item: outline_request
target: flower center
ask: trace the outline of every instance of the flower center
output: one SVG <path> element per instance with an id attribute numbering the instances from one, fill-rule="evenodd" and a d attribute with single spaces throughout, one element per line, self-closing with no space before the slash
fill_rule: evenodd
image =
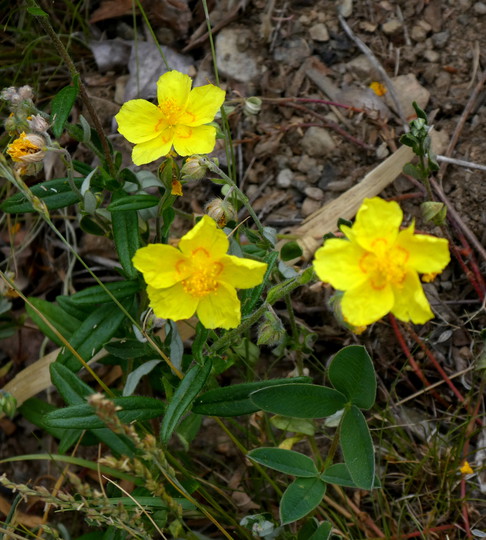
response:
<path id="1" fill-rule="evenodd" d="M 192 251 L 192 259 L 183 263 L 186 268 L 178 268 L 179 271 L 187 270 L 191 275 L 182 281 L 182 285 L 186 293 L 197 298 L 202 298 L 217 290 L 219 283 L 217 278 L 223 269 L 223 265 L 220 262 L 211 260 L 210 254 L 203 248 L 198 248 Z"/>
<path id="2" fill-rule="evenodd" d="M 177 125 L 179 122 L 180 118 L 184 111 L 179 105 L 173 98 L 166 98 L 163 102 L 158 105 L 158 107 L 163 114 L 165 118 L 164 119 L 170 127 Z"/>
<path id="3" fill-rule="evenodd" d="M 387 239 L 379 238 L 374 241 L 372 245 L 373 251 L 366 252 L 361 258 L 359 262 L 359 266 L 362 272 L 368 275 L 372 288 L 376 290 L 381 290 L 388 284 L 392 284 L 399 287 L 403 282 L 406 276 L 406 264 L 410 255 L 408 251 L 401 247 L 395 246 L 388 246 Z"/>

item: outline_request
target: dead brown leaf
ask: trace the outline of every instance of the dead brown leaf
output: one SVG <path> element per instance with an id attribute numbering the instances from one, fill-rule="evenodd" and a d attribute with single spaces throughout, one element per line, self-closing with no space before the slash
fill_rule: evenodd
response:
<path id="1" fill-rule="evenodd" d="M 100 7 L 94 11 L 89 21 L 91 24 L 108 19 L 123 16 L 132 13 L 132 0 L 105 0 L 101 2 Z"/>

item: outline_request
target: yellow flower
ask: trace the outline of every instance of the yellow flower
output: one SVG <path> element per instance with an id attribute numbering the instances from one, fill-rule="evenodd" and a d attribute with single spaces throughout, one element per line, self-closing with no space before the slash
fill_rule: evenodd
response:
<path id="1" fill-rule="evenodd" d="M 459 469 L 461 473 L 465 475 L 469 474 L 473 474 L 474 472 L 469 463 L 467 462 L 469 461 L 464 461 L 463 465 Z"/>
<path id="2" fill-rule="evenodd" d="M 157 317 L 175 320 L 191 318 L 195 312 L 205 328 L 233 328 L 239 325 L 241 319 L 240 304 L 235 288 L 245 289 L 254 287 L 262 282 L 267 264 L 226 254 L 229 247 L 229 241 L 225 234 L 210 217 L 205 215 L 194 228 L 181 238 L 178 248 L 163 244 L 151 244 L 138 250 L 133 258 L 133 265 L 144 275 L 151 307 Z"/>
<path id="3" fill-rule="evenodd" d="M 8 145 L 7 152 L 11 157 L 14 162 L 33 163 L 42 161 L 45 156 L 45 150 L 46 142 L 44 138 L 39 135 L 31 134 L 26 135 L 23 131 L 18 138 Z"/>
<path id="4" fill-rule="evenodd" d="M 377 96 L 381 97 L 387 93 L 387 90 L 385 86 L 379 82 L 373 81 L 369 86 Z"/>
<path id="5" fill-rule="evenodd" d="M 214 126 L 204 125 L 213 121 L 215 115 L 225 100 L 225 91 L 211 84 L 191 89 L 192 80 L 189 76 L 174 70 L 163 74 L 157 82 L 157 92 L 158 106 L 142 99 L 136 99 L 126 102 L 115 117 L 118 123 L 118 131 L 129 141 L 135 144 L 132 154 L 132 160 L 137 165 L 146 164 L 168 154 L 173 146 L 176 152 L 181 156 L 210 153 L 214 149 L 216 130 Z"/>
<path id="6" fill-rule="evenodd" d="M 353 227 L 341 226 L 346 239 L 328 239 L 323 247 L 317 250 L 314 263 L 315 270 L 320 279 L 329 283 L 336 289 L 344 292 L 341 302 L 341 308 L 344 319 L 353 326 L 366 326 L 378 320 L 390 311 L 400 320 L 421 324 L 431 319 L 433 315 L 419 279 L 418 273 L 434 274 L 442 271 L 450 260 L 447 240 L 425 235 L 414 234 L 414 224 L 403 230 L 399 230 L 403 215 L 398 203 L 375 198 L 365 199 L 357 214 Z"/>

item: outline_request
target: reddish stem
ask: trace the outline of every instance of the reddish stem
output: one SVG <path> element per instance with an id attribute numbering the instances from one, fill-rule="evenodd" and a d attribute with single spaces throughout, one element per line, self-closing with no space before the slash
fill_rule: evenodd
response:
<path id="1" fill-rule="evenodd" d="M 389 318 L 391 325 L 394 331 L 396 337 L 412 368 L 417 376 L 423 383 L 426 387 L 430 387 L 431 385 L 425 376 L 423 372 L 415 360 L 408 347 L 406 343 L 403 335 L 398 325 L 396 318 L 390 313 Z M 434 397 L 436 399 L 442 404 L 447 407 L 448 405 L 438 393 L 434 390 L 432 390 L 431 393 Z"/>

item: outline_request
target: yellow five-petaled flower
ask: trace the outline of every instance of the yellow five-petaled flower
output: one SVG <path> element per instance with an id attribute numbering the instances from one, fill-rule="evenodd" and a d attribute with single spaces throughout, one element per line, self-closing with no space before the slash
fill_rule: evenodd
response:
<path id="1" fill-rule="evenodd" d="M 211 84 L 191 89 L 192 81 L 189 76 L 174 70 L 163 74 L 157 82 L 158 106 L 143 99 L 136 99 L 126 102 L 115 117 L 118 123 L 118 131 L 129 141 L 135 144 L 132 154 L 132 160 L 137 165 L 146 164 L 168 154 L 172 148 L 181 156 L 211 153 L 215 146 L 216 128 L 209 125 L 224 102 L 226 92 Z"/>
<path id="2" fill-rule="evenodd" d="M 163 244 L 151 244 L 138 250 L 133 259 L 133 264 L 143 275 L 146 282 L 150 305 L 157 317 L 174 320 L 187 319 L 196 313 L 205 328 L 233 328 L 239 325 L 241 318 L 240 303 L 235 288 L 245 289 L 254 287 L 262 282 L 267 265 L 250 259 L 228 255 L 229 241 L 224 232 L 218 228 L 214 220 L 205 215 L 192 230 L 182 237 L 177 248 Z"/>
<path id="3" fill-rule="evenodd" d="M 365 199 L 359 211 L 352 227 L 341 226 L 345 239 L 338 238 L 328 239 L 323 246 L 316 252 L 314 266 L 316 273 L 321 280 L 329 283 L 336 289 L 344 292 L 341 302 L 341 309 L 345 322 L 357 327 L 369 325 L 390 312 L 401 320 L 421 324 L 432 318 L 433 314 L 417 274 L 436 274 L 441 272 L 449 262 L 450 258 L 447 240 L 427 235 L 414 234 L 414 223 L 403 230 L 398 230 L 404 216 L 397 202 L 389 202 L 377 197 L 371 199 Z"/>

